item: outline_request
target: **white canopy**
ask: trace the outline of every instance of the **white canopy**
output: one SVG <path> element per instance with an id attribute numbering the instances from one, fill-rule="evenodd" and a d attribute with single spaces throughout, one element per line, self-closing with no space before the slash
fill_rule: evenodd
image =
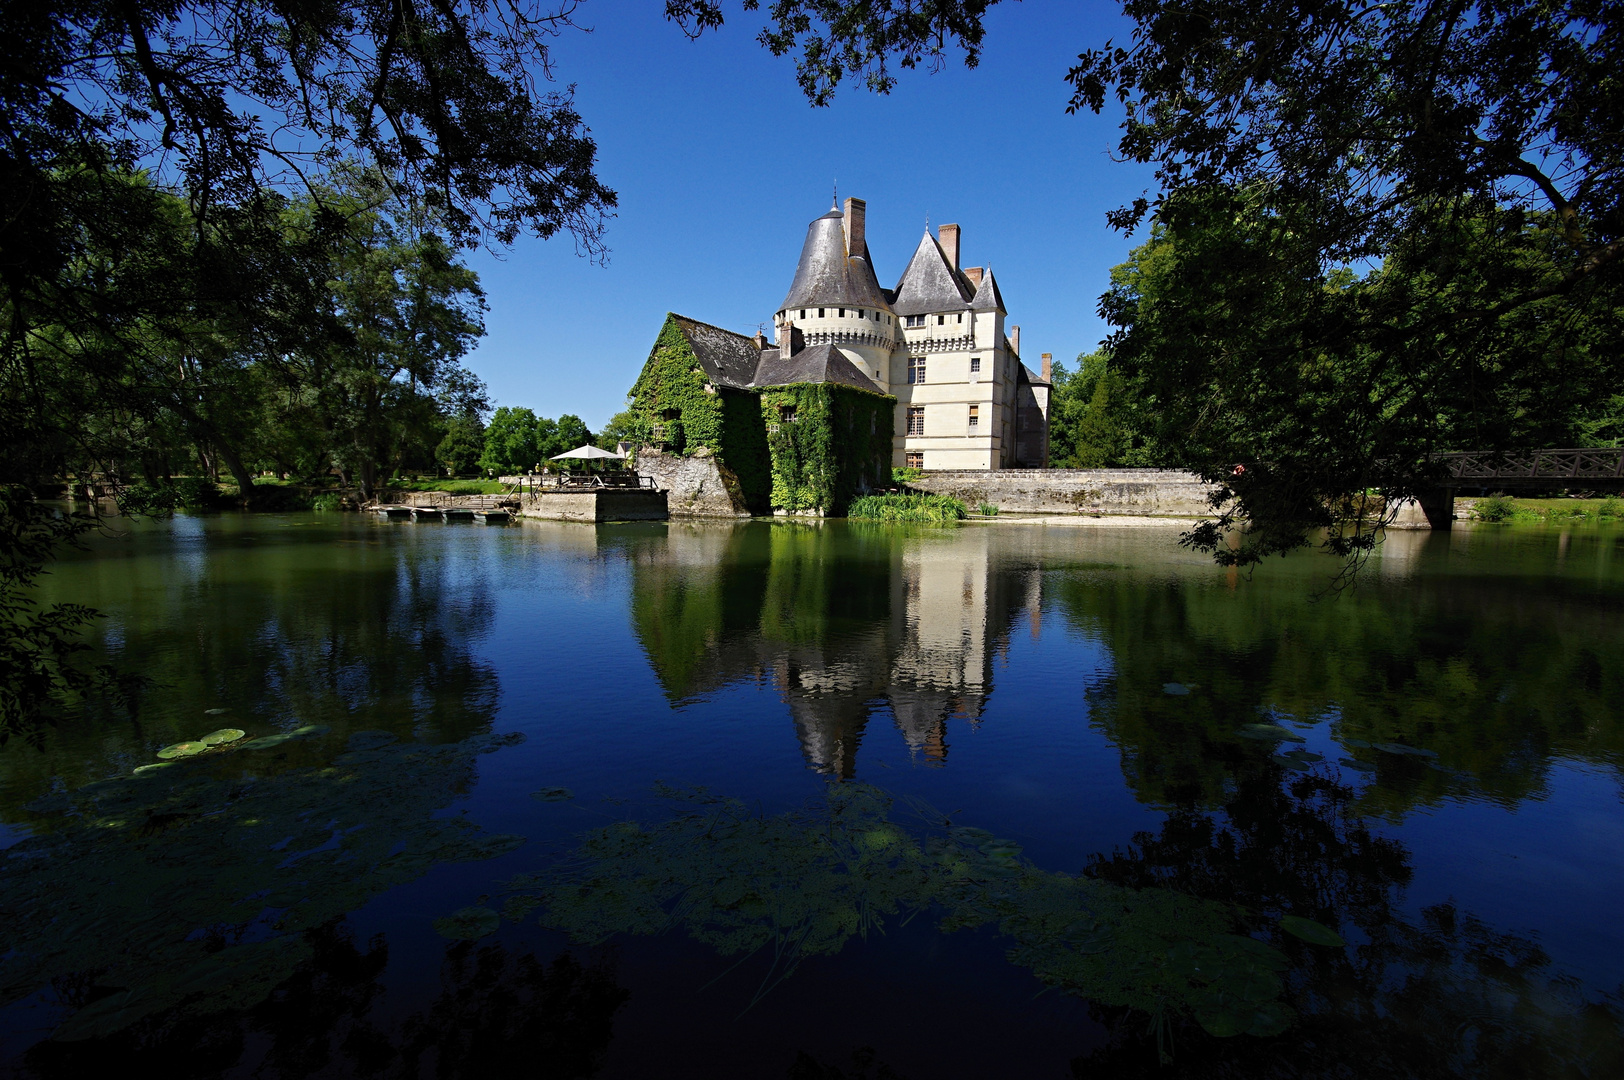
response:
<path id="1" fill-rule="evenodd" d="M 586 445 L 555 456 L 550 460 L 579 459 L 586 459 L 591 460 L 602 459 L 625 460 L 626 454 L 604 450 L 596 446 Z"/>

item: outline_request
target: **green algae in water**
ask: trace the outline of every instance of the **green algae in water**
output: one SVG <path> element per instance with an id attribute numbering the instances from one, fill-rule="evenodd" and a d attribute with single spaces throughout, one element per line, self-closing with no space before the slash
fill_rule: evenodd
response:
<path id="1" fill-rule="evenodd" d="M 1189 1014 L 1214 1035 L 1279 1033 L 1294 1015 L 1279 999 L 1287 959 L 1274 948 L 1235 932 L 1240 914 L 1232 908 L 1165 889 L 1140 890 L 1041 870 L 1020 858 L 1021 846 L 974 827 L 933 828 L 923 841 L 890 819 L 891 797 L 867 784 L 841 784 L 804 810 L 772 816 L 751 815 L 743 803 L 698 792 L 663 792 L 691 809 L 660 823 L 618 822 L 586 834 L 579 847 L 549 871 L 513 879 L 502 913 L 515 921 L 540 908 L 540 922 L 583 943 L 600 943 L 618 934 L 650 935 L 676 929 L 730 957 L 760 953 L 771 959 L 755 1001 L 810 957 L 836 954 L 853 938 L 883 931 L 885 924 L 934 913 L 945 932 L 992 925 L 1011 943 L 1007 956 L 1050 986 L 1104 1005 L 1129 1007 L 1151 1015 Z M 942 822 L 940 814 L 921 814 L 925 822 Z"/>
<path id="2" fill-rule="evenodd" d="M 500 927 L 501 918 L 497 911 L 485 907 L 474 906 L 461 909 L 447 917 L 435 920 L 434 927 L 441 936 L 454 940 L 478 940 L 496 932 Z"/>
<path id="3" fill-rule="evenodd" d="M 524 837 L 486 835 L 462 818 L 436 817 L 474 780 L 476 756 L 519 741 L 523 736 L 483 736 L 452 744 L 399 746 L 362 765 L 289 768 L 254 777 L 217 777 L 204 770 L 167 766 L 140 776 L 98 782 L 51 800 L 56 814 L 42 821 L 36 833 L 0 853 L 0 956 L 0 1007 L 40 991 L 54 980 L 97 969 L 100 985 L 127 988 L 81 1008 L 61 1025 L 58 1039 L 96 1038 L 168 1009 L 205 1013 L 254 1005 L 311 955 L 304 935 L 440 863 L 490 858 L 516 848 Z M 207 944 L 212 927 L 240 944 Z"/>
<path id="4" fill-rule="evenodd" d="M 1280 919 L 1280 927 L 1288 933 L 1309 943 L 1328 947 L 1343 947 L 1346 943 L 1337 933 L 1322 924 L 1304 917 L 1288 915 Z"/>

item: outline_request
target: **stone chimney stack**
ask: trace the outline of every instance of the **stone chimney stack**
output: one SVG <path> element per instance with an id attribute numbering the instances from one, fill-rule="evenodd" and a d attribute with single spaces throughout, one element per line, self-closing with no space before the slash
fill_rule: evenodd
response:
<path id="1" fill-rule="evenodd" d="M 1042 363 L 1041 368 L 1041 379 L 1045 382 L 1052 382 L 1052 353 L 1043 353 L 1041 356 Z"/>
<path id="2" fill-rule="evenodd" d="M 863 199 L 847 198 L 844 207 L 844 224 L 848 256 L 861 256 L 865 255 L 866 231 L 866 203 Z"/>
<path id="3" fill-rule="evenodd" d="M 804 348 L 804 338 L 800 329 L 795 326 L 793 322 L 786 319 L 780 329 L 778 337 L 779 352 L 781 358 L 787 359 L 795 355 Z"/>
<path id="4" fill-rule="evenodd" d="M 757 351 L 765 350 L 767 341 L 762 330 L 758 328 L 757 332 L 754 336 L 753 340 Z"/>
<path id="5" fill-rule="evenodd" d="M 1011 350 L 1019 357 L 1020 352 L 1020 328 L 1017 324 L 1009 327 L 1008 338 Z"/>
<path id="6" fill-rule="evenodd" d="M 958 271 L 960 260 L 960 226 L 956 224 L 945 224 L 940 226 L 939 231 L 940 243 L 952 268 Z"/>
<path id="7" fill-rule="evenodd" d="M 965 267 L 962 272 L 973 286 L 979 289 L 983 276 L 983 268 L 979 267 Z"/>

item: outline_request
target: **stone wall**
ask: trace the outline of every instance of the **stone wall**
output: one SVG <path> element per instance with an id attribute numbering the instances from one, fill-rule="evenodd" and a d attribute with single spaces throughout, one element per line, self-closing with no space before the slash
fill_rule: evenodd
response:
<path id="1" fill-rule="evenodd" d="M 1212 513 L 1207 496 L 1212 487 L 1193 474 L 1177 470 L 1123 468 L 1092 470 L 1068 469 L 1014 469 L 991 471 L 929 471 L 908 486 L 914 491 L 955 496 L 972 510 L 985 503 L 1011 513 L 1082 514 L 1137 516 L 1204 516 Z"/>
<path id="2" fill-rule="evenodd" d="M 539 491 L 519 496 L 520 516 L 553 520 L 588 522 L 663 520 L 669 516 L 665 494 L 647 489 L 607 488 L 582 491 Z"/>
<path id="3" fill-rule="evenodd" d="M 686 456 L 645 448 L 638 451 L 635 466 L 638 473 L 653 478 L 655 488 L 666 493 L 669 512 L 673 517 L 750 517 L 749 510 L 737 477 L 713 457 L 701 454 Z"/>

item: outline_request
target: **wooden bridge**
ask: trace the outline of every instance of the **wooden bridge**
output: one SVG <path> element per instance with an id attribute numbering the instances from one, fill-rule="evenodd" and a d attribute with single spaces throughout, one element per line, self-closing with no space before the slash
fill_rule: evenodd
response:
<path id="1" fill-rule="evenodd" d="M 1463 452 L 1438 454 L 1433 458 L 1446 466 L 1449 475 L 1440 483 L 1447 488 L 1481 488 L 1489 491 L 1564 488 L 1571 490 L 1624 490 L 1624 448 L 1582 448 L 1578 449 L 1553 449 L 1495 453 Z"/>

